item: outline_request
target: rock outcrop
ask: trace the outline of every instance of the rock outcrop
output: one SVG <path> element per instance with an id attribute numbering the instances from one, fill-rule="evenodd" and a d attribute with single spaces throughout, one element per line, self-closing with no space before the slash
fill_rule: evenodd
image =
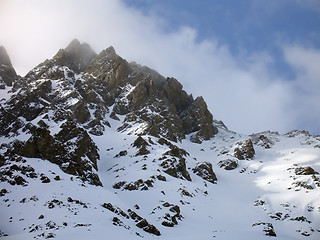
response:
<path id="1" fill-rule="evenodd" d="M 212 168 L 212 164 L 208 162 L 201 162 L 203 163 L 199 163 L 193 170 L 194 173 L 202 178 L 207 181 L 213 183 L 215 183 L 217 180 L 216 174 L 214 173 Z"/>
<path id="2" fill-rule="evenodd" d="M 243 142 L 244 143 L 239 143 L 237 147 L 234 148 L 234 156 L 240 160 L 248 159 L 252 159 L 254 157 L 255 153 L 255 151 L 251 139 L 248 139 Z"/>
<path id="3" fill-rule="evenodd" d="M 10 59 L 5 48 L 2 46 L 0 46 L 0 88 L 4 90 L 5 86 L 12 86 L 14 81 L 17 77 L 17 75 L 15 70 L 13 67 Z"/>

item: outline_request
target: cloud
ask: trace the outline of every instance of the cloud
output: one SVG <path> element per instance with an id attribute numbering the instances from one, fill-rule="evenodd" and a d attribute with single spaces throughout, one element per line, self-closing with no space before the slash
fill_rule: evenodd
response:
<path id="1" fill-rule="evenodd" d="M 5 13 L 0 15 L 0 28 L 2 33 L 0 37 L 0 44 L 6 47 L 19 74 L 24 74 L 33 67 L 47 58 L 51 58 L 59 48 L 63 48 L 74 38 L 87 42 L 98 52 L 112 44 L 120 56 L 130 61 L 134 61 L 155 69 L 165 76 L 171 76 L 177 78 L 184 86 L 187 91 L 195 96 L 203 95 L 208 104 L 209 108 L 216 118 L 223 120 L 230 129 L 240 132 L 248 133 L 270 129 L 285 132 L 297 126 L 296 116 L 302 113 L 303 103 L 297 114 L 292 103 L 297 104 L 294 93 L 303 96 L 301 101 L 306 102 L 312 101 L 306 94 L 302 94 L 297 90 L 304 76 L 315 77 L 315 67 L 310 65 L 305 61 L 298 61 L 299 56 L 315 57 L 311 53 L 297 46 L 284 48 L 286 59 L 291 66 L 299 72 L 298 78 L 291 83 L 276 76 L 272 70 L 273 59 L 268 52 L 260 52 L 235 56 L 230 53 L 229 46 L 223 44 L 217 39 L 198 41 L 196 29 L 186 26 L 182 26 L 176 30 L 166 31 L 168 23 L 157 15 L 150 14 L 146 15 L 136 9 L 129 7 L 119 0 L 68 0 L 46 0 L 1 0 L 0 9 L 6 9 Z M 313 115 L 314 119 L 319 119 L 319 115 Z"/>
<path id="2" fill-rule="evenodd" d="M 298 128 L 307 128 L 313 132 L 319 133 L 320 125 L 320 96 L 319 92 L 320 86 L 320 70 L 319 66 L 320 60 L 320 50 L 315 48 L 300 46 L 302 45 L 286 45 L 284 48 L 284 52 L 285 60 L 295 69 L 296 77 L 291 83 L 292 93 L 292 106 L 294 106 L 294 117 L 296 120 L 296 124 Z"/>

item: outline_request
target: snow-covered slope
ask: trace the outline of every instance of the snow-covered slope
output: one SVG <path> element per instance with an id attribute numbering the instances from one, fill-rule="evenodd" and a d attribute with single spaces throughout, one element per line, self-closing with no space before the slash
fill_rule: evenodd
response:
<path id="1" fill-rule="evenodd" d="M 275 132 L 265 132 L 246 136 L 229 131 L 221 122 L 212 120 L 203 99 L 187 95 L 177 81 L 164 78 L 148 68 L 124 62 L 110 48 L 98 55 L 94 54 L 87 45 L 81 47 L 77 41 L 70 46 L 34 69 L 24 78 L 16 77 L 12 85 L 1 89 L 0 180 L 0 239 L 7 239 L 192 239 L 266 239 L 275 237 L 283 240 L 304 239 L 320 239 L 320 136 L 310 136 L 307 132 L 294 131 L 281 136 Z"/>

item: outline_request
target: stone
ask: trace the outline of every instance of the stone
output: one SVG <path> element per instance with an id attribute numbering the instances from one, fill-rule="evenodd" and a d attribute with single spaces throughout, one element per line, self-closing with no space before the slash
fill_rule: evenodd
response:
<path id="1" fill-rule="evenodd" d="M 320 174 L 314 170 L 314 169 L 309 166 L 305 166 L 307 167 L 297 167 L 295 170 L 295 174 L 298 175 L 309 175 Z"/>
<path id="2" fill-rule="evenodd" d="M 248 159 L 252 159 L 254 157 L 255 153 L 255 151 L 251 139 L 247 139 L 242 143 L 238 143 L 238 147 L 235 147 L 234 150 L 234 156 L 240 160 Z"/>
<path id="3" fill-rule="evenodd" d="M 202 178 L 207 181 L 208 181 L 212 183 L 216 183 L 214 182 L 218 180 L 217 179 L 216 174 L 214 173 L 212 168 L 212 164 L 208 162 L 201 162 L 203 163 L 199 163 L 193 170 L 193 174 L 194 173 Z"/>
<path id="4" fill-rule="evenodd" d="M 225 160 L 223 160 L 219 161 L 217 165 L 221 168 L 224 168 L 226 170 L 232 170 L 238 167 L 238 162 L 237 160 L 227 159 Z"/>

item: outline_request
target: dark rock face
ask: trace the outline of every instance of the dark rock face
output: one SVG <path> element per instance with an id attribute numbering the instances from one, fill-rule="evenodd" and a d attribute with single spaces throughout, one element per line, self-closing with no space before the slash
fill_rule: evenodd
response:
<path id="1" fill-rule="evenodd" d="M 81 177 L 81 179 L 95 185 L 102 185 L 97 174 L 95 173 L 94 169 L 97 170 L 97 161 L 99 158 L 98 150 L 96 146 L 85 130 L 76 126 L 74 123 L 67 122 L 62 126 L 62 130 L 54 136 L 51 135 L 49 130 L 42 128 L 32 128 L 32 136 L 27 140 L 25 144 L 16 150 L 21 156 L 45 159 L 60 166 L 62 170 L 67 173 Z"/>
<path id="2" fill-rule="evenodd" d="M 197 97 L 191 104 L 182 114 L 183 126 L 186 134 L 188 134 L 196 132 L 191 139 L 193 142 L 200 143 L 204 140 L 208 140 L 217 133 L 217 129 L 213 125 L 213 118 L 212 114 L 208 111 L 206 103 L 202 97 Z"/>
<path id="3" fill-rule="evenodd" d="M 191 181 L 191 178 L 186 168 L 186 163 L 184 158 L 180 159 L 170 158 L 172 159 L 167 159 L 162 162 L 160 166 L 163 167 L 165 173 L 176 178 L 187 179 L 185 180 Z"/>
<path id="4" fill-rule="evenodd" d="M 140 136 L 134 141 L 133 146 L 139 149 L 137 153 L 136 152 L 136 156 L 141 155 L 146 155 L 150 153 L 150 152 L 147 148 L 147 146 L 150 146 L 146 140 L 145 140 Z"/>
<path id="5" fill-rule="evenodd" d="M 89 45 L 85 43 L 81 44 L 77 39 L 74 39 L 67 47 L 67 48 L 61 50 L 56 54 L 54 58 L 58 64 L 58 65 L 62 66 L 66 66 L 68 67 L 76 73 L 78 73 L 83 72 L 91 61 L 95 58 L 97 54 L 93 51 Z"/>
<path id="6" fill-rule="evenodd" d="M 214 173 L 212 168 L 212 164 L 208 162 L 202 162 L 204 163 L 199 163 L 193 170 L 194 173 L 199 176 L 205 180 L 206 180 L 212 183 L 216 183 L 214 182 L 218 180 L 217 179 L 216 174 Z"/>
<path id="7" fill-rule="evenodd" d="M 11 61 L 4 47 L 2 46 L 0 46 L 0 88 L 5 88 L 5 85 L 10 86 L 12 86 L 14 81 L 17 77 L 16 71 L 14 69 L 11 63 Z"/>
<path id="8" fill-rule="evenodd" d="M 247 139 L 249 140 L 245 140 L 244 143 L 239 144 L 239 146 L 234 149 L 234 156 L 240 160 L 248 159 L 252 159 L 254 157 L 255 153 L 255 151 L 251 139 Z"/>
<path id="9" fill-rule="evenodd" d="M 173 177 L 183 179 L 190 181 L 191 181 L 191 178 L 189 173 L 187 170 L 185 155 L 186 157 L 190 154 L 183 149 L 181 149 L 176 146 L 172 144 L 172 145 L 168 146 L 172 149 L 164 153 L 162 158 L 158 159 L 161 161 L 160 166 L 163 168 L 164 172 Z"/>

